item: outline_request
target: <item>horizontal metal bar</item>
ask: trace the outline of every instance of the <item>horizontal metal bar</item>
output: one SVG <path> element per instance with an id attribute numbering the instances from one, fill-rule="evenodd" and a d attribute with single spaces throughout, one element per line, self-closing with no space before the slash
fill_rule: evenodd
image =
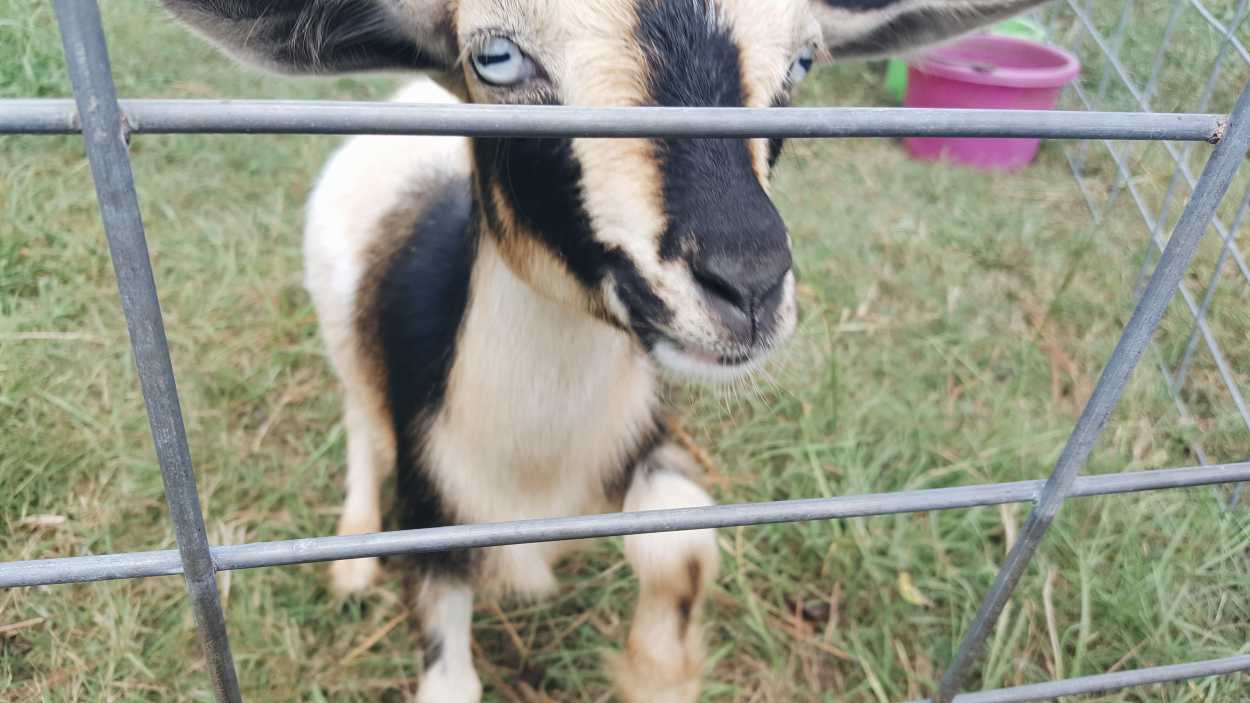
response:
<path id="1" fill-rule="evenodd" d="M 1197 678 L 1229 674 L 1250 670 L 1250 655 L 1241 655 L 1221 659 L 1155 667 L 1096 675 L 993 690 L 961 694 L 954 698 L 954 703 L 1021 703 L 1054 699 L 1060 697 L 1107 692 L 1137 686 L 1184 681 Z M 911 703 L 931 703 L 929 698 Z"/>
<path id="2" fill-rule="evenodd" d="M 335 537 L 312 538 L 212 547 L 212 555 L 217 570 L 231 570 L 411 553 L 697 529 L 848 518 L 964 508 L 1036 501 L 1044 481 L 1015 482 L 826 498 L 495 523 Z M 0 563 L 0 588 L 87 582 L 180 574 L 181 569 L 175 549 L 114 555 L 74 557 Z M 1071 495 L 1086 497 L 1250 481 L 1250 462 L 1244 463 L 1078 477 Z"/>
<path id="3" fill-rule="evenodd" d="M 81 131 L 81 121 L 76 108 L 71 101 L 63 99 L 23 99 L 0 99 L 0 134 L 62 134 L 77 133 Z"/>
<path id="4" fill-rule="evenodd" d="M 937 136 L 1206 141 L 1215 144 L 1223 131 L 1224 116 L 1211 114 L 899 108 L 676 108 L 644 107 L 592 108 L 520 105 L 422 105 L 368 102 L 218 100 L 122 100 L 127 125 L 133 133 L 206 133 L 403 134 L 562 137 L 779 137 L 795 138 Z M 78 131 L 78 117 L 72 101 L 56 99 L 0 99 L 0 133 L 60 134 Z"/>

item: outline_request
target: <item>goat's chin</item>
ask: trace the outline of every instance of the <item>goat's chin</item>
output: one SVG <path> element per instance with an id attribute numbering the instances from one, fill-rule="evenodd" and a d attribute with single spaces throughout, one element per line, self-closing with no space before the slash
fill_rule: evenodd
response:
<path id="1" fill-rule="evenodd" d="M 749 376 L 764 365 L 772 350 L 762 351 L 740 362 L 728 363 L 710 356 L 690 353 L 669 340 L 662 340 L 655 343 L 651 350 L 651 356 L 662 371 L 679 378 L 711 385 L 727 385 Z"/>

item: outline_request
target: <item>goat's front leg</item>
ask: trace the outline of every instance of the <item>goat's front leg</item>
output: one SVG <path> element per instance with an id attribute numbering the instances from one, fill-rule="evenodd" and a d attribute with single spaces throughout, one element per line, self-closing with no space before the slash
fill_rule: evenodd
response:
<path id="1" fill-rule="evenodd" d="M 467 582 L 457 578 L 430 575 L 424 578 L 417 595 L 416 611 L 420 622 L 424 667 L 415 703 L 478 703 L 482 696 L 482 687 L 472 662 L 471 643 L 472 608 L 474 594 Z"/>
<path id="2" fill-rule="evenodd" d="M 617 688 L 625 703 L 690 703 L 698 699 L 704 661 L 704 649 L 700 611 L 708 588 L 719 573 L 719 555 L 713 529 L 668 533 L 625 536 L 625 554 L 640 581 L 640 596 L 624 653 L 615 656 L 611 664 Z M 626 512 L 706 506 L 714 502 L 692 479 L 695 467 L 687 452 L 673 445 L 663 446 L 637 467 L 623 505 Z"/>
<path id="3" fill-rule="evenodd" d="M 347 461 L 346 496 L 338 528 L 338 535 L 354 535 L 381 531 L 382 522 L 379 496 L 381 483 L 393 467 L 394 448 L 389 428 L 378 414 L 369 412 L 367 401 L 348 392 L 345 402 L 344 421 L 347 433 Z M 330 569 L 333 589 L 337 594 L 346 595 L 364 590 L 377 579 L 380 569 L 379 559 L 373 557 L 332 562 Z"/>

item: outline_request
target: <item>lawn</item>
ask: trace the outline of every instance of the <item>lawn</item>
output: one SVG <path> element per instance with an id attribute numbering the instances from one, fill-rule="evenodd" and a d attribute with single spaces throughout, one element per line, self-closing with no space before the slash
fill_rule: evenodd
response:
<path id="1" fill-rule="evenodd" d="M 1148 235 L 1125 193 L 1094 223 L 1064 155 L 1076 146 L 1049 142 L 1034 166 L 1009 178 L 909 161 L 891 139 L 791 142 L 773 188 L 794 236 L 803 314 L 798 339 L 765 380 L 734 396 L 691 387 L 674 391 L 687 431 L 710 454 L 708 484 L 722 503 L 841 495 L 1045 477 L 1049 472 L 1132 307 Z M 338 139 L 306 136 L 148 136 L 135 137 L 132 155 L 210 536 L 222 544 L 332 534 L 339 509 L 344 448 L 337 395 L 300 279 L 301 206 L 313 176 Z M 0 136 L 0 561 L 172 547 L 162 491 L 80 138 Z M 882 703 L 926 695 L 949 660 L 1027 510 L 1020 506 L 720 531 L 726 568 L 711 599 L 707 701 L 834 701 Z M 1245 505 L 1223 512 L 1220 490 L 1195 490 L 1077 500 L 1063 510 L 1002 620 L 973 683 L 995 687 L 1247 652 L 1250 612 L 1246 559 L 1250 532 Z M 0 591 L 0 701 L 211 701 L 180 578 Z M 244 694 L 252 701 L 401 701 L 416 687 L 417 635 L 407 622 L 397 578 L 359 600 L 334 601 L 324 565 L 231 572 L 220 580 Z M 490 701 L 602 701 L 611 697 L 599 658 L 623 641 L 635 587 L 615 539 L 566 562 L 559 597 L 539 604 L 480 602 L 475 628 L 480 670 Z M 1176 302 L 1090 461 L 1089 473 L 1192 465 L 1199 445 L 1211 461 L 1244 461 L 1250 441 L 1210 357 L 1201 345 L 1183 398 L 1195 419 L 1182 423 L 1155 363 L 1176 366 L 1189 335 L 1189 314 Z M 135 97 L 383 98 L 397 78 L 281 79 L 241 70 L 171 24 L 146 0 L 103 2 L 120 94 Z M 69 93 L 49 2 L 0 0 L 0 97 L 62 96 Z M 1215 47 L 1205 23 L 1190 11 L 1158 86 L 1157 109 L 1192 109 Z M 1231 266 L 1221 274 L 1210 323 L 1244 393 L 1250 389 L 1250 289 Z M 820 69 L 804 87 L 803 104 L 883 105 L 879 66 L 852 64 Z M 1092 700 L 1225 702 L 1245 699 L 1246 681 L 1226 678 L 1105 695 Z M 1161 145 L 1138 145 L 1125 150 L 1140 197 L 1157 212 L 1172 172 Z M 1134 10 L 1144 23 L 1123 46 L 1134 72 L 1149 69 L 1156 27 L 1172 5 L 1144 0 Z M 1116 183 L 1115 166 L 1096 142 L 1084 169 L 1093 198 L 1101 204 Z M 1186 285 L 1200 298 L 1220 247 L 1210 236 Z M 1209 109 L 1227 110 L 1246 65 L 1232 60 Z M 1096 94 L 1104 71 L 1085 40 L 1086 88 Z M 1111 35 L 1119 4 L 1106 3 L 1094 18 Z M 1124 93 L 1111 86 L 1107 105 L 1135 110 Z M 1182 184 L 1165 219 L 1173 221 L 1188 190 Z M 1198 144 L 1190 162 L 1196 175 L 1209 148 Z M 1212 5 L 1226 21 L 1234 9 L 1229 0 Z"/>

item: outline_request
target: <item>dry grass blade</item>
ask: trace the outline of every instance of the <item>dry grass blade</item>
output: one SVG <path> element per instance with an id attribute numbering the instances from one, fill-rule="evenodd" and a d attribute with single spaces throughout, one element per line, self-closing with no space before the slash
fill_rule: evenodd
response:
<path id="1" fill-rule="evenodd" d="M 684 428 L 675 417 L 669 420 L 669 431 L 677 441 L 695 460 L 704 470 L 710 479 L 721 476 L 714 460 L 708 452 L 702 448 Z"/>
<path id="2" fill-rule="evenodd" d="M 88 333 L 45 331 L 29 332 L 0 334 L 0 342 L 82 342 L 97 345 L 107 344 L 107 340 L 100 336 Z"/>
<path id="3" fill-rule="evenodd" d="M 1108 669 L 1106 673 L 1114 673 L 1124 667 L 1150 640 L 1146 639 L 1138 643 L 1127 652 Z"/>
<path id="4" fill-rule="evenodd" d="M 1059 574 L 1057 569 L 1053 568 L 1048 572 L 1043 589 L 1043 603 L 1048 635 L 1052 653 L 1053 661 L 1052 674 L 1057 679 L 1064 679 L 1064 670 L 1063 655 L 1059 640 L 1056 615 L 1053 598 L 1055 585 Z"/>
<path id="5" fill-rule="evenodd" d="M 506 633 L 519 654 L 522 664 L 529 661 L 530 654 L 530 650 L 506 614 L 495 600 L 489 601 L 489 608 L 494 615 L 498 618 Z"/>
<path id="6" fill-rule="evenodd" d="M 45 622 L 45 618 L 37 617 L 22 621 L 5 625 L 0 625 L 0 637 L 7 637 L 15 635 L 17 632 L 31 628 L 41 624 Z"/>
<path id="7" fill-rule="evenodd" d="M 18 527 L 41 528 L 59 527 L 67 522 L 67 517 L 63 515 L 45 514 L 39 515 L 32 515 L 21 518 L 17 522 Z"/>
<path id="8" fill-rule="evenodd" d="M 1013 505 L 1003 504 L 999 506 L 1000 519 L 1003 527 L 1004 535 L 1004 551 L 1009 554 L 1016 541 L 1018 533 L 1018 525 L 1015 513 L 1016 507 Z"/>
<path id="9" fill-rule="evenodd" d="M 410 614 L 405 610 L 389 620 L 376 630 L 370 634 L 343 657 L 339 666 L 345 668 L 368 651 L 408 618 Z"/>

